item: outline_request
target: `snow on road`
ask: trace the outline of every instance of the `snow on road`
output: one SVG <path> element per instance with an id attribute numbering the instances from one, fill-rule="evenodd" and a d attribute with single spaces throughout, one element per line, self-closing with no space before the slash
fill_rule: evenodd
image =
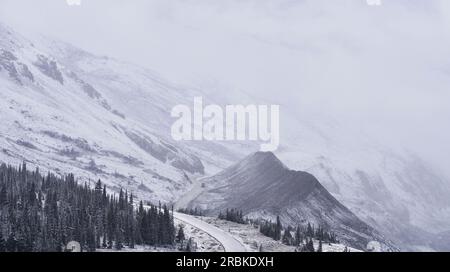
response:
<path id="1" fill-rule="evenodd" d="M 236 239 L 230 234 L 208 223 L 198 219 L 192 216 L 185 214 L 174 212 L 173 214 L 175 218 L 186 223 L 195 227 L 207 233 L 216 239 L 221 243 L 224 248 L 226 252 L 245 252 L 246 250 L 245 246 Z"/>

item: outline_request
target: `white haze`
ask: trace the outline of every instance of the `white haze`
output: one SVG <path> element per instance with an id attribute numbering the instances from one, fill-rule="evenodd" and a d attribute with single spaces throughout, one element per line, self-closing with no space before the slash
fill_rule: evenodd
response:
<path id="1" fill-rule="evenodd" d="M 228 0 L 218 1 L 196 0 L 82 0 L 82 6 L 70 7 L 62 0 L 0 0 L 0 20 L 25 33 L 42 33 L 68 42 L 101 55 L 107 55 L 137 63 L 157 71 L 170 80 L 203 88 L 213 92 L 242 91 L 274 103 L 278 103 L 305 118 L 313 112 L 325 115 L 365 130 L 391 145 L 400 145 L 416 151 L 442 169 L 449 172 L 450 136 L 450 5 L 448 0 L 384 0 L 381 7 L 368 6 L 365 0 Z"/>

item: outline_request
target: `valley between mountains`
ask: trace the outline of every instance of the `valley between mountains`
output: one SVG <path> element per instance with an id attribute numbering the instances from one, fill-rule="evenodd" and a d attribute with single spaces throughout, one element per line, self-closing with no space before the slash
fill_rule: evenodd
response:
<path id="1" fill-rule="evenodd" d="M 186 235 L 197 239 L 197 249 L 237 251 L 294 251 L 298 246 L 287 246 L 261 234 L 255 224 L 280 222 L 293 236 L 297 227 L 305 228 L 309 224 L 336 235 L 339 242 L 323 244 L 322 251 L 367 250 L 367 245 L 374 241 L 381 243 L 379 250 L 444 250 L 450 244 L 442 241 L 450 226 L 450 187 L 446 176 L 431 167 L 417 155 L 381 144 L 349 128 L 345 124 L 328 117 L 309 116 L 298 118 L 287 110 L 283 120 L 294 125 L 282 127 L 284 137 L 276 153 L 258 152 L 258 142 L 176 142 L 170 137 L 171 109 L 178 104 L 190 104 L 194 96 L 203 96 L 206 103 L 226 104 L 233 100 L 214 96 L 196 86 L 180 86 L 148 69 L 108 57 L 95 55 L 63 42 L 45 38 L 27 38 L 8 26 L 0 25 L 0 162 L 13 165 L 27 163 L 29 169 L 38 167 L 42 173 L 49 171 L 61 177 L 73 172 L 79 184 L 86 184 L 92 188 L 100 178 L 109 193 L 117 195 L 124 191 L 132 193 L 136 202 L 141 200 L 145 203 L 175 205 L 175 209 L 198 209 L 202 216 L 174 213 L 174 221 L 185 225 Z M 228 209 L 239 210 L 250 223 L 242 224 L 217 219 Z M 315 251 L 319 246 L 319 240 L 310 239 Z M 255 99 L 259 98 L 245 97 L 246 101 Z"/>

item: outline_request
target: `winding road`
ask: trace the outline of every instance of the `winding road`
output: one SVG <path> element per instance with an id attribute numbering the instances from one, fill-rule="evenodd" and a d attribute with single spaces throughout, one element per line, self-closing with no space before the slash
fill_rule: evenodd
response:
<path id="1" fill-rule="evenodd" d="M 194 217 L 186 214 L 175 212 L 173 214 L 175 218 L 188 224 L 205 232 L 216 239 L 220 243 L 221 243 L 224 248 L 225 252 L 245 252 L 247 251 L 244 245 L 236 239 L 230 234 L 225 231 L 214 226 L 208 223 Z"/>

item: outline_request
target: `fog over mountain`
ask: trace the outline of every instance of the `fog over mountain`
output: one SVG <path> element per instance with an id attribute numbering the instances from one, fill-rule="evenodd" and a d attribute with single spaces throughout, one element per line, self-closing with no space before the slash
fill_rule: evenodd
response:
<path id="1" fill-rule="evenodd" d="M 401 0 L 383 1 L 382 7 L 368 6 L 365 0 L 319 1 L 290 1 L 286 0 L 264 1 L 210 1 L 198 0 L 182 1 L 134 0 L 124 5 L 122 1 L 108 0 L 82 1 L 82 6 L 69 6 L 62 0 L 29 1 L 25 0 L 1 0 L 0 5 L 0 18 L 21 29 L 52 36 L 100 54 L 113 56 L 138 63 L 181 82 L 198 85 L 211 92 L 243 91 L 295 109 L 300 116 L 318 112 L 341 119 L 355 127 L 361 127 L 385 141 L 397 143 L 420 152 L 444 170 L 450 147 L 446 140 L 450 131 L 447 119 L 450 113 L 447 105 L 450 95 L 446 87 L 449 83 L 449 47 L 450 11 L 448 1 L 405 1 Z"/>
<path id="2" fill-rule="evenodd" d="M 98 167 L 110 176 L 126 172 L 133 188 L 139 188 L 142 179 L 150 177 L 156 181 L 145 185 L 153 192 L 149 195 L 172 201 L 191 188 L 190 175 L 212 174 L 258 149 L 254 145 L 231 146 L 219 144 L 180 143 L 172 146 L 169 133 L 171 106 L 190 103 L 195 95 L 203 95 L 207 101 L 219 104 L 280 104 L 281 136 L 280 147 L 275 154 L 288 168 L 310 172 L 340 202 L 362 220 L 405 247 L 415 249 L 434 246 L 433 237 L 445 237 L 450 228 L 450 169 L 448 165 L 450 150 L 450 106 L 450 50 L 450 3 L 446 0 L 384 0 L 381 6 L 369 6 L 365 0 L 239 0 L 221 1 L 193 0 L 136 0 L 125 2 L 118 0 L 82 0 L 81 6 L 68 6 L 64 0 L 0 0 L 0 23 L 11 27 L 12 34 L 2 27 L 2 43 L 15 60 L 2 51 L 2 59 L 6 66 L 26 64 L 30 69 L 35 81 L 54 91 L 47 97 L 33 84 L 31 93 L 17 91 L 18 84 L 6 74 L 2 79 L 4 114 L 11 117 L 7 133 L 2 130 L 3 141 L 10 153 L 30 152 L 32 158 L 39 158 L 41 150 L 47 158 L 44 163 L 69 171 L 79 168 L 81 176 Z M 31 143 L 35 149 L 11 137 L 23 135 L 26 128 L 13 124 L 14 119 L 26 125 L 30 118 L 35 118 L 28 140 L 41 136 L 49 142 Z M 92 145 L 85 153 L 70 155 L 69 143 L 85 139 Z M 52 115 L 66 117 L 64 121 L 54 120 L 47 122 L 48 108 L 53 103 L 61 107 L 51 110 Z M 79 116 L 65 105 L 89 107 L 89 112 Z M 69 167 L 61 162 L 66 155 L 83 158 Z M 30 107 L 30 116 L 20 113 L 11 100 Z M 52 70 L 52 59 L 60 70 L 62 79 Z M 74 123 L 87 127 L 82 131 L 73 131 Z M 111 183 L 118 188 L 122 181 L 120 176 Z M 49 134 L 49 126 L 58 129 L 59 134 Z M 26 74 L 23 70 L 18 79 L 26 83 Z M 90 158 L 104 165 L 90 165 Z M 57 156 L 45 150 L 59 150 Z M 98 129 L 89 132 L 89 123 Z M 8 44 L 11 34 L 16 44 Z M 129 161 L 136 157 L 141 165 Z M 57 80 L 67 82 L 62 88 Z M 5 152 L 0 158 L 11 158 Z M 46 107 L 37 103 L 41 98 Z M 112 108 L 104 107 L 103 100 Z M 121 160 L 132 166 L 125 167 Z"/>

